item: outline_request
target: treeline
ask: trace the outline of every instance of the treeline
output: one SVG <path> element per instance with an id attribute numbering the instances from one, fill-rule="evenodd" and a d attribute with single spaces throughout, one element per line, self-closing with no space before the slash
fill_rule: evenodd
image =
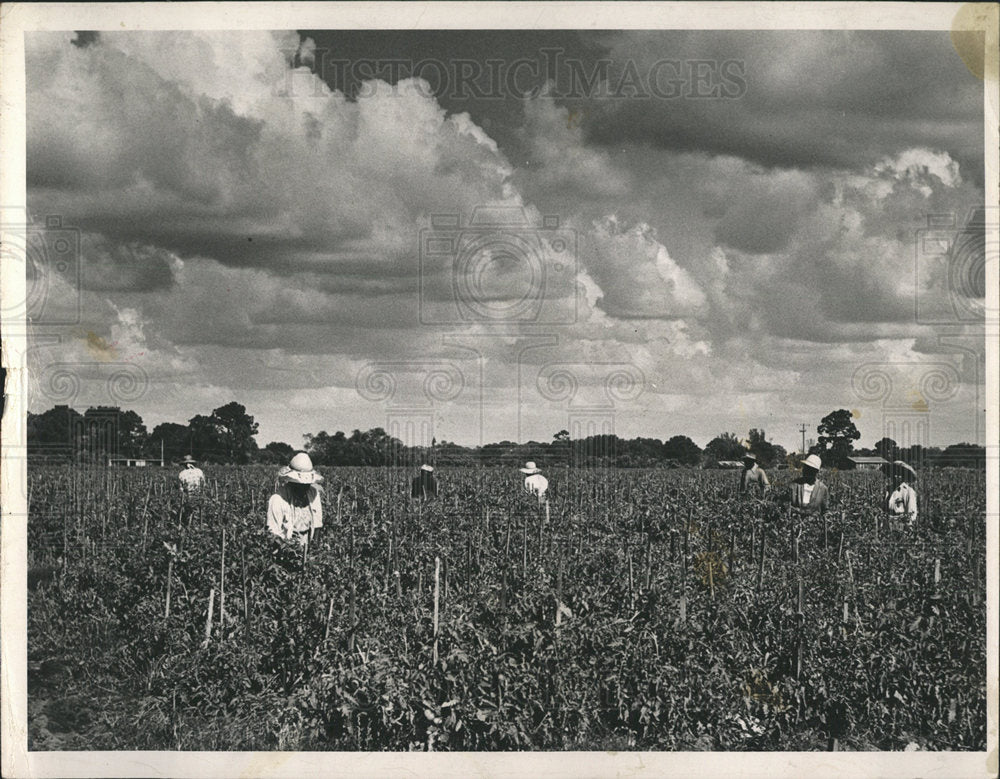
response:
<path id="1" fill-rule="evenodd" d="M 185 424 L 165 422 L 148 431 L 141 417 L 135 411 L 103 406 L 88 408 L 82 414 L 69 406 L 57 406 L 41 414 L 27 414 L 28 457 L 56 461 L 105 463 L 116 458 L 144 459 L 172 463 L 189 454 L 204 463 L 285 463 L 297 449 L 305 449 L 318 464 L 337 466 L 417 465 L 424 461 L 439 466 L 512 466 L 532 459 L 542 467 L 562 466 L 623 468 L 642 467 L 717 467 L 720 463 L 737 462 L 749 450 L 764 468 L 795 466 L 801 454 L 788 454 L 784 448 L 768 440 L 764 430 L 752 428 L 744 439 L 729 431 L 716 436 L 703 449 L 688 437 L 679 434 L 664 440 L 642 437 L 627 439 L 608 434 L 572 440 L 567 430 L 557 431 L 551 441 L 501 442 L 469 447 L 446 441 L 433 441 L 430 447 L 408 446 L 381 428 L 362 431 L 308 434 L 299 448 L 283 442 L 272 442 L 261 448 L 257 445 L 258 424 L 242 404 L 231 402 L 205 415 L 196 415 Z M 817 429 L 822 435 L 811 451 L 821 454 L 826 467 L 851 468 L 850 456 L 877 454 L 891 460 L 902 459 L 919 466 L 985 466 L 985 448 L 971 444 L 955 444 L 945 448 L 903 447 L 884 437 L 871 449 L 854 449 L 853 444 L 860 437 L 847 411 L 840 409 L 825 417 Z"/>

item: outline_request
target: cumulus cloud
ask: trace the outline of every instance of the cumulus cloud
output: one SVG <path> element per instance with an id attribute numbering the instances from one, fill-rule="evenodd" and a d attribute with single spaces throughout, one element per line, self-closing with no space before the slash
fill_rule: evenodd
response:
<path id="1" fill-rule="evenodd" d="M 630 57 L 644 66 L 661 57 L 745 60 L 747 92 L 740 99 L 699 101 L 577 100 L 558 98 L 558 84 L 503 117 L 495 104 L 447 110 L 422 80 L 367 81 L 348 99 L 314 74 L 321 52 L 312 35 L 258 32 L 106 32 L 93 36 L 32 32 L 27 44 L 29 205 L 35 215 L 57 214 L 81 232 L 80 277 L 28 277 L 46 292 L 49 311 L 66 313 L 63 342 L 33 360 L 91 363 L 90 398 L 99 403 L 107 366 L 125 360 L 148 375 L 147 422 L 184 419 L 237 397 L 268 426 L 264 436 L 296 441 L 302 431 L 385 425 L 388 404 L 359 395 L 357 378 L 378 361 L 449 361 L 462 369 L 467 392 L 449 401 L 439 439 L 543 437 L 568 424 L 568 401 L 538 396 L 538 375 L 559 365 L 575 373 L 583 401 L 609 399 L 595 366 L 628 366 L 641 376 L 641 393 L 614 398 L 617 431 L 625 435 L 686 433 L 704 441 L 724 429 L 746 430 L 791 414 L 816 415 L 831 397 L 849 394 L 851 366 L 861 359 L 918 359 L 941 348 L 932 329 L 914 321 L 914 302 L 921 294 L 952 294 L 915 268 L 916 235 L 930 213 L 964 214 L 983 200 L 975 165 L 981 107 L 935 36 L 874 34 L 621 33 L 605 39 L 619 63 Z M 418 370 L 402 371 L 400 405 L 419 397 Z M 521 215 L 517 224 L 476 222 L 483 206 Z M 528 301 L 518 317 L 483 317 L 483 310 L 507 311 Z M 931 86 L 916 95 L 914 71 Z M 925 41 L 926 63 L 913 58 Z"/>
<path id="2" fill-rule="evenodd" d="M 597 304 L 611 315 L 624 318 L 678 318 L 697 312 L 705 300 L 704 294 L 691 277 L 672 260 L 664 246 L 657 241 L 655 232 L 649 225 L 641 224 L 627 227 L 611 216 L 594 225 L 587 262 L 588 270 L 598 283 L 604 295 Z"/>

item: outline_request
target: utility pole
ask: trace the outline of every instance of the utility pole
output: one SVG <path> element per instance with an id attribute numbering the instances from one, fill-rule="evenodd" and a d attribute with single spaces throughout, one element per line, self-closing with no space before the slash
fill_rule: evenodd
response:
<path id="1" fill-rule="evenodd" d="M 806 425 L 803 423 L 799 429 L 802 435 L 802 446 L 801 451 L 804 455 L 806 451 L 805 442 Z"/>

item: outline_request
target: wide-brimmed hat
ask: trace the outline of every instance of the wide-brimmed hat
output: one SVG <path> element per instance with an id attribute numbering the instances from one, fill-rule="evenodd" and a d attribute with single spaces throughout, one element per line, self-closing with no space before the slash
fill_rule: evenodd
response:
<path id="1" fill-rule="evenodd" d="M 914 478 L 917 476 L 915 469 L 907 463 L 901 460 L 897 460 L 888 465 L 888 463 L 883 467 L 883 471 L 899 473 L 904 476 L 908 475 Z"/>
<path id="2" fill-rule="evenodd" d="M 294 455 L 287 466 L 282 466 L 278 473 L 279 480 L 285 482 L 292 482 L 300 484 L 313 484 L 323 481 L 323 477 L 314 470 L 311 459 L 307 453 L 299 452 Z"/>
<path id="3" fill-rule="evenodd" d="M 421 471 L 429 472 L 433 472 L 434 468 L 431 466 L 427 464 L 422 464 L 420 468 Z"/>
<path id="4" fill-rule="evenodd" d="M 186 464 L 195 464 L 197 461 L 190 455 L 185 455 L 180 462 Z"/>
<path id="5" fill-rule="evenodd" d="M 756 462 L 757 457 L 753 453 L 748 451 L 742 455 L 742 460 L 750 460 Z"/>
<path id="6" fill-rule="evenodd" d="M 522 473 L 529 474 L 533 474 L 540 473 L 540 470 L 533 461 L 529 461 L 524 468 L 519 469 Z"/>
<path id="7" fill-rule="evenodd" d="M 815 454 L 811 454 L 802 461 L 802 467 L 807 467 L 819 471 L 822 466 L 821 458 Z"/>

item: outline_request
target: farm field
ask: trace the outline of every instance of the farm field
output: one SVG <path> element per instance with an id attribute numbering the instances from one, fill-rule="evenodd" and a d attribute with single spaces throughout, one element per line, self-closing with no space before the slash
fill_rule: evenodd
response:
<path id="1" fill-rule="evenodd" d="M 986 730 L 985 489 L 983 472 L 957 469 L 927 470 L 919 481 L 921 515 L 913 529 L 888 522 L 881 512 L 882 476 L 866 472 L 824 473 L 834 509 L 823 519 L 795 520 L 777 503 L 737 499 L 733 471 L 550 469 L 551 510 L 520 494 L 520 475 L 513 469 L 443 469 L 440 498 L 422 506 L 406 498 L 412 469 L 324 468 L 324 531 L 306 551 L 270 536 L 264 529 L 265 505 L 274 485 L 273 467 L 209 466 L 205 495 L 185 502 L 172 470 L 34 466 L 29 476 L 28 562 L 29 748 L 36 750 L 624 750 L 982 750 Z M 796 473 L 776 471 L 776 495 Z"/>

